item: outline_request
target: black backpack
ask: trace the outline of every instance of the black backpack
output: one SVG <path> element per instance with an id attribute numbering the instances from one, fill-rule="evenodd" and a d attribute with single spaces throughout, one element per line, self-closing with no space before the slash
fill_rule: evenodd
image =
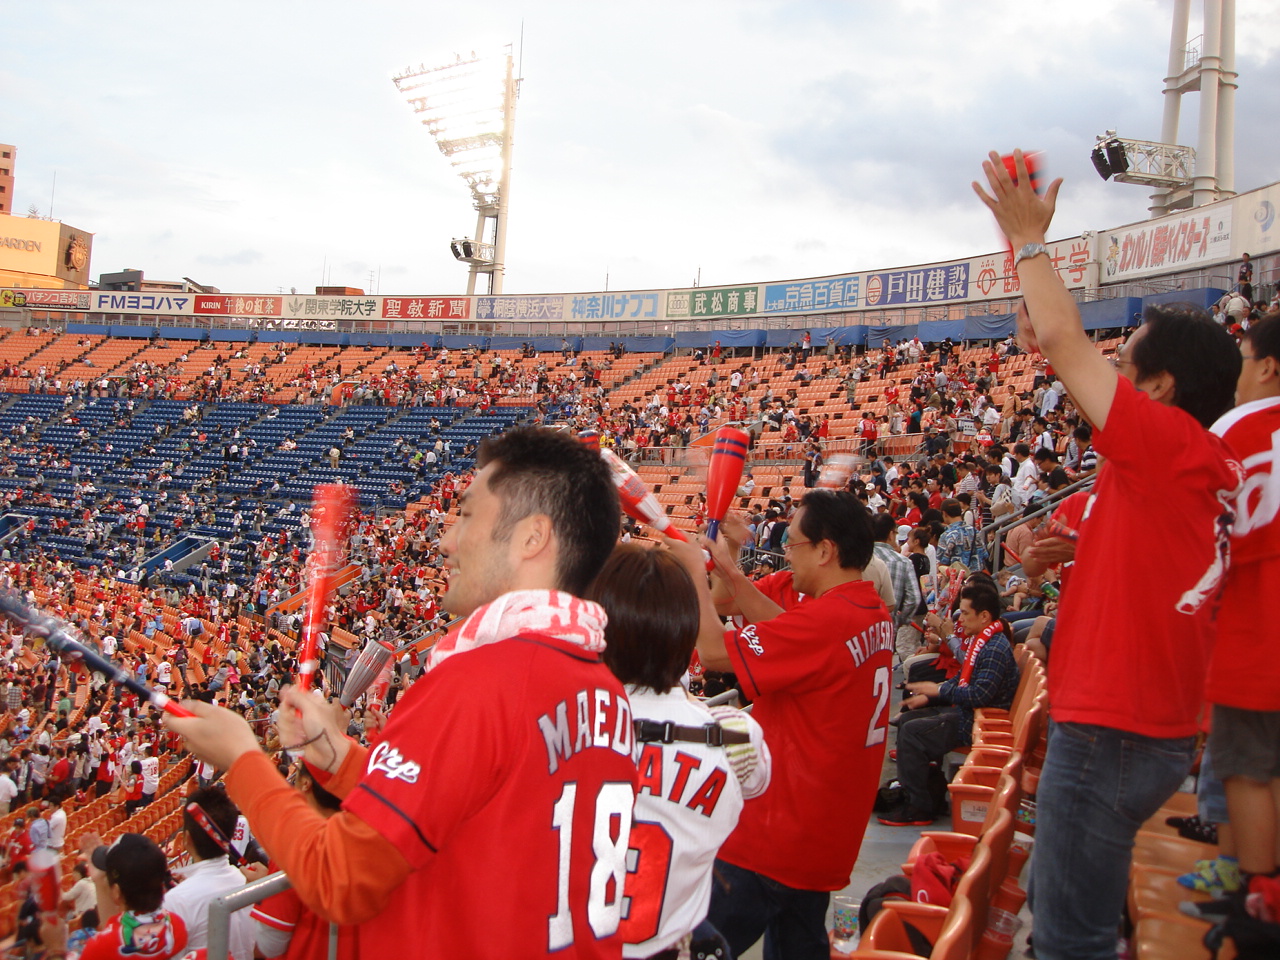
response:
<path id="1" fill-rule="evenodd" d="M 859 914 L 859 933 L 865 935 L 873 919 L 887 900 L 908 901 L 912 899 L 911 880 L 905 876 L 895 875 L 871 887 L 864 895 Z M 932 950 L 932 945 L 924 934 L 911 924 L 904 921 L 903 925 L 915 954 L 922 957 L 928 957 Z"/>

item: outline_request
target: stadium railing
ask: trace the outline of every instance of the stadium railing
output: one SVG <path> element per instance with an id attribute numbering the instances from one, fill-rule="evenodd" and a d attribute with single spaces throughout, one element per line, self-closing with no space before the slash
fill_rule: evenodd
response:
<path id="1" fill-rule="evenodd" d="M 992 574 L 998 573 L 1002 565 L 1002 540 L 1007 531 L 1025 522 L 1052 513 L 1061 502 L 1074 493 L 1091 488 L 1098 476 L 1095 472 L 1046 497 L 1035 510 L 1028 512 L 1024 510 L 1008 514 L 996 521 L 981 528 L 978 532 L 984 536 L 992 533 L 994 537 L 988 552 L 992 559 Z"/>
<path id="2" fill-rule="evenodd" d="M 239 910 L 251 907 L 292 887 L 288 877 L 284 872 L 277 872 L 261 879 L 247 884 L 235 892 L 211 901 L 208 908 L 208 923 L 207 960 L 228 960 L 230 949 L 230 933 L 231 915 Z M 328 959 L 333 960 L 337 959 L 338 926 L 330 923 L 329 930 Z"/>

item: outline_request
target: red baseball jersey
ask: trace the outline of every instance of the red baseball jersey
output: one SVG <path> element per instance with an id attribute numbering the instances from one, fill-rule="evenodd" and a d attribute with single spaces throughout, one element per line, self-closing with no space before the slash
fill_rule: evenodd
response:
<path id="1" fill-rule="evenodd" d="M 176 913 L 161 911 L 154 914 L 140 915 L 124 913 L 111 918 L 99 932 L 88 940 L 80 956 L 84 960 L 167 960 L 181 955 L 186 948 L 187 934 L 185 924 Z"/>
<path id="2" fill-rule="evenodd" d="M 251 909 L 250 918 L 273 929 L 290 935 L 288 946 L 282 956 L 287 960 L 329 960 L 329 923 L 307 907 L 294 889 L 288 889 L 268 898 Z M 339 929 L 338 960 L 358 960 L 355 928 L 342 925 Z M 272 864 L 273 871 L 279 868 Z"/>
<path id="3" fill-rule="evenodd" d="M 1054 637 L 1049 685 L 1051 712 L 1055 721 L 1094 724 L 1157 738 L 1190 737 L 1197 732 L 1207 668 L 1215 633 L 1213 618 L 1225 569 L 1231 518 L 1230 501 L 1239 485 L 1240 469 L 1226 444 L 1183 410 L 1154 402 L 1121 376 L 1105 426 L 1095 434 L 1095 447 L 1105 457 L 1082 523 L 1070 588 L 1063 595 Z"/>
<path id="4" fill-rule="evenodd" d="M 1224 415 L 1211 429 L 1226 440 L 1241 461 L 1247 477 L 1237 501 L 1232 541 L 1232 562 L 1224 589 L 1218 617 L 1218 638 L 1210 664 L 1206 697 L 1215 704 L 1256 711 L 1280 711 L 1280 666 L 1271 655 L 1256 656 L 1259 650 L 1269 650 L 1280 633 L 1270 615 L 1260 614 L 1258 600 L 1271 596 L 1280 580 L 1280 472 L 1275 462 L 1280 454 L 1280 396 L 1246 403 Z"/>
<path id="5" fill-rule="evenodd" d="M 623 890 L 637 773 L 632 757 L 635 730 L 624 690 L 596 655 L 551 636 L 529 635 L 496 642 L 450 658 L 412 685 L 396 707 L 382 739 L 368 754 L 365 774 L 343 805 L 398 848 L 414 871 L 393 894 L 383 914 L 358 928 L 362 956 L 505 958 L 515 955 L 572 958 L 620 957 Z"/>
<path id="6" fill-rule="evenodd" d="M 737 827 L 721 849 L 720 858 L 795 888 L 822 891 L 839 890 L 848 884 L 879 783 L 885 746 L 895 634 L 892 623 L 871 581 L 853 581 L 828 590 L 820 597 L 797 600 L 789 571 L 764 577 L 756 586 L 785 608 L 778 617 L 745 627 L 726 644 L 735 673 L 755 703 L 752 716 L 762 727 L 773 758 L 772 783 L 763 796 L 747 801 Z"/>

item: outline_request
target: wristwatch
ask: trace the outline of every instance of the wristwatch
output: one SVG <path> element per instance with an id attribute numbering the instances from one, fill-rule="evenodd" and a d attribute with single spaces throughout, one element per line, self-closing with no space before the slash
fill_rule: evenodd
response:
<path id="1" fill-rule="evenodd" d="M 1014 266 L 1016 268 L 1025 259 L 1031 258 L 1042 254 L 1048 255 L 1047 247 L 1042 243 L 1030 243 L 1021 247 L 1016 254 Z"/>

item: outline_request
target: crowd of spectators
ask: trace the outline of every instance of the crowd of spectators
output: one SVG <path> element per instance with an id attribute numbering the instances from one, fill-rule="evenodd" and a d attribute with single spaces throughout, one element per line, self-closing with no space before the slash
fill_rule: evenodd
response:
<path id="1" fill-rule="evenodd" d="M 194 695 L 235 707 L 267 730 L 266 719 L 293 673 L 304 609 L 291 601 L 305 583 L 310 515 L 304 507 L 249 498 L 221 499 L 214 490 L 166 492 L 161 471 L 130 490 L 99 490 L 91 476 L 76 474 L 70 496 L 53 494 L 43 479 L 3 493 L 5 507 L 71 507 L 77 516 L 54 521 L 57 533 L 109 548 L 110 565 L 83 571 L 42 546 L 31 527 L 3 546 L 0 585 L 63 617 L 132 676 L 177 695 Z M 1020 351 L 1012 338 L 993 346 L 986 361 L 964 360 L 954 344 L 905 339 L 862 354 L 795 344 L 783 359 L 799 384 L 826 378 L 853 397 L 861 381 L 917 364 L 909 382 L 887 381 L 884 414 L 867 416 L 853 445 L 863 454 L 848 485 L 872 513 L 884 578 L 876 585 L 899 630 L 899 654 L 947 642 L 928 621 L 938 601 L 938 568 L 957 564 L 971 571 L 1019 562 L 1049 530 L 1037 516 L 1010 529 L 1002 549 L 984 527 L 1003 518 L 1036 512 L 1045 499 L 1098 470 L 1092 429 L 1046 361 L 1035 358 L 1032 389 L 1018 392 L 1005 383 L 1004 365 Z M 501 357 L 469 354 L 470 371 L 419 350 L 402 370 L 394 361 L 376 374 L 319 365 L 289 383 L 313 400 L 378 405 L 484 405 L 515 396 L 567 406 L 571 429 L 597 431 L 605 444 L 637 456 L 650 446 L 682 446 L 723 422 L 757 424 L 757 444 L 796 465 L 798 484 L 758 496 L 749 471 L 739 492 L 746 505 L 742 536 L 753 576 L 782 567 L 804 491 L 818 486 L 836 444 L 829 415 L 810 410 L 786 384 L 748 399 L 761 382 L 761 366 L 725 356 L 717 347 L 667 387 L 638 402 L 617 401 L 598 379 L 610 362 L 528 372 Z M 10 824 L 9 870 L 32 842 L 61 851 L 66 843 L 63 805 L 118 791 L 130 814 L 154 802 L 162 761 L 180 747 L 137 699 L 97 677 L 78 674 L 14 631 L 0 636 L 0 706 L 7 707 L 0 736 L 0 812 L 28 811 Z M 388 515 L 358 512 L 345 534 L 350 574 L 325 617 L 328 658 L 346 664 L 365 641 L 421 637 L 442 623 L 438 599 L 445 583 L 439 542 L 470 478 L 448 474 L 413 510 Z M 73 426 L 74 398 L 104 391 L 121 399 L 124 423 L 137 399 L 189 396 L 195 422 L 200 401 L 268 399 L 272 385 L 253 360 L 216 354 L 195 389 L 175 380 L 175 370 L 140 366 L 112 384 L 72 384 L 61 422 Z M 119 577 L 160 544 L 160 531 L 147 526 L 154 499 L 137 495 L 146 486 L 183 519 L 177 530 L 212 519 L 215 509 L 231 508 L 235 533 L 190 570 L 186 583 L 170 582 L 163 571 L 141 584 Z M 1052 564 L 965 594 L 972 637 L 1011 612 L 1027 623 L 1055 611 L 1062 571 Z M 928 824 L 918 758 L 935 761 L 967 734 L 948 711 L 943 725 L 922 712 L 899 734 L 911 769 L 913 803 L 898 823 Z M 20 466 L 76 470 L 57 450 L 25 440 L 31 423 L 0 442 L 0 477 Z M 446 441 L 424 444 L 397 441 L 394 455 L 424 468 L 449 465 L 455 453 Z M 942 682 L 917 680 L 921 709 L 955 693 L 955 672 Z M 1012 693 L 1007 650 L 998 644 L 1002 668 L 993 702 L 1007 705 Z M 919 447 L 908 456 L 885 454 L 884 438 L 918 434 Z M 357 711 L 348 730 L 359 739 L 375 733 L 383 718 Z M 398 666 L 389 704 L 415 673 L 416 657 Z M 253 561 L 247 584 L 230 557 L 248 547 Z M 281 514 L 298 524 L 250 541 Z M 114 535 L 126 530 L 153 535 L 125 545 Z M 689 507 L 699 524 L 705 517 L 705 499 Z M 32 382 L 63 387 L 38 370 Z M 968 705 L 963 693 L 941 703 Z M 244 362 L 235 384 L 226 373 Z M 1017 631 L 1006 623 L 1006 646 Z"/>

